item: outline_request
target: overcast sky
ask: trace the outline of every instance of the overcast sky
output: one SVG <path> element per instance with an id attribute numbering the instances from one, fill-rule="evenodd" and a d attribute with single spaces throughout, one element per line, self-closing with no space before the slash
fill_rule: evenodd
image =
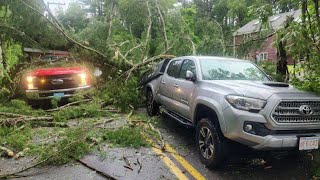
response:
<path id="1" fill-rule="evenodd" d="M 67 9 L 68 5 L 70 2 L 74 2 L 76 0 L 43 0 L 47 3 L 55 3 L 66 4 L 64 5 L 58 5 L 50 4 L 49 6 L 52 12 L 53 11 L 54 11 L 61 7 L 62 8 L 65 10 Z"/>

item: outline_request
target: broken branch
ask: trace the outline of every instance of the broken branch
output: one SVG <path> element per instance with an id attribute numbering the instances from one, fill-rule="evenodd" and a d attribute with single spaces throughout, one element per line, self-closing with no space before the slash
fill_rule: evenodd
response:
<path id="1" fill-rule="evenodd" d="M 5 147 L 1 146 L 0 145 L 0 150 L 5 152 L 6 153 L 8 157 L 13 157 L 14 156 L 14 152 L 11 150 Z"/>
<path id="2" fill-rule="evenodd" d="M 148 123 L 149 127 L 154 131 L 158 133 L 160 141 L 161 141 L 161 150 L 165 151 L 165 143 L 162 135 L 160 131 L 158 130 L 160 129 L 156 129 L 151 123 Z"/>
<path id="3" fill-rule="evenodd" d="M 47 111 L 45 112 L 50 112 L 57 111 L 70 106 L 79 104 L 85 102 L 89 102 L 93 100 L 91 99 L 84 99 L 86 100 L 82 100 L 73 102 L 67 104 L 54 109 L 45 110 Z"/>
<path id="4" fill-rule="evenodd" d="M 28 170 L 36 167 L 46 162 L 55 156 L 61 153 L 67 149 L 72 145 L 78 141 L 74 141 L 72 142 L 71 142 L 62 149 L 59 151 L 58 151 L 47 158 L 41 161 L 40 161 L 35 164 L 28 167 L 26 167 L 22 169 L 11 173 L 0 175 L 0 179 L 5 179 L 13 177 L 20 177 L 20 173 L 28 171 Z"/>

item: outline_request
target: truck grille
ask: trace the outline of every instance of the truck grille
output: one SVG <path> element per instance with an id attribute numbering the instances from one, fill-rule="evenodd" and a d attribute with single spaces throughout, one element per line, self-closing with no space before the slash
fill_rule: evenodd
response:
<path id="1" fill-rule="evenodd" d="M 320 101 L 281 101 L 274 110 L 272 114 L 272 119 L 279 123 L 320 123 Z M 304 110 L 302 109 L 307 108 Z"/>
<path id="2" fill-rule="evenodd" d="M 61 75 L 43 76 L 37 76 L 34 81 L 35 87 L 36 87 L 40 90 L 50 90 L 63 89 L 74 88 L 78 87 L 81 81 L 79 76 L 76 74 L 67 74 L 65 75 Z"/>

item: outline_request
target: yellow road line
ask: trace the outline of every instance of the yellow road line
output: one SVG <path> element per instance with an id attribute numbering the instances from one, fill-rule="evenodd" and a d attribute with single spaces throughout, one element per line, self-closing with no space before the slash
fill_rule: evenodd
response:
<path id="1" fill-rule="evenodd" d="M 199 172 L 190 164 L 181 156 L 168 144 L 165 144 L 166 149 L 170 152 L 175 159 L 188 171 L 195 179 L 200 180 L 205 180 L 205 177 L 200 174 L 200 172 Z"/>
<path id="2" fill-rule="evenodd" d="M 162 160 L 170 169 L 175 175 L 178 179 L 183 180 L 188 180 L 188 179 L 184 173 L 183 175 L 183 173 L 171 160 L 167 155 L 162 152 L 162 150 L 152 147 L 153 151 L 158 155 L 163 157 Z"/>

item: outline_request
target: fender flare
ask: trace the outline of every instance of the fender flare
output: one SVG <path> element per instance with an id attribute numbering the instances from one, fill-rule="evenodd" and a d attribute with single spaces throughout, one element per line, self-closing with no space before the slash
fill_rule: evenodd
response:
<path id="1" fill-rule="evenodd" d="M 194 106 L 192 108 L 192 116 L 190 117 L 194 118 L 192 120 L 195 125 L 196 119 L 196 112 L 198 105 L 202 105 L 207 106 L 207 107 L 215 112 L 217 116 L 220 127 L 222 132 L 226 132 L 227 129 L 223 114 L 223 111 L 220 106 L 222 106 L 218 102 L 211 98 L 200 96 L 202 97 L 198 97 L 194 102 Z"/>

